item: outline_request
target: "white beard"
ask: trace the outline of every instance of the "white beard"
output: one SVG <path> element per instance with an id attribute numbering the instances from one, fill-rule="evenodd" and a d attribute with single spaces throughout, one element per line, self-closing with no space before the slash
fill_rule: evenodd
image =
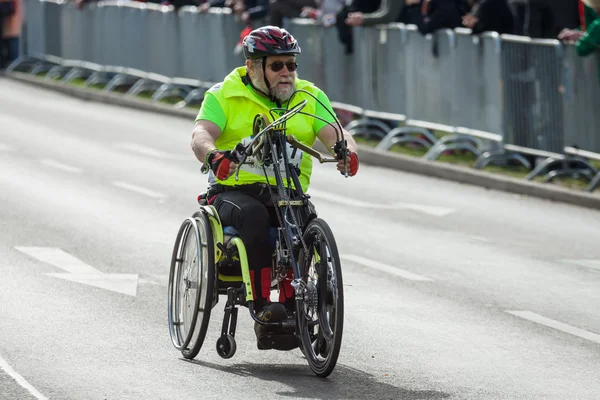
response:
<path id="1" fill-rule="evenodd" d="M 296 85 L 297 73 L 295 72 L 289 76 L 291 77 L 285 79 L 285 81 L 292 83 L 285 86 L 278 86 L 279 81 L 278 81 L 271 85 L 271 91 L 269 92 L 265 82 L 264 76 L 262 73 L 252 74 L 254 73 L 249 73 L 252 83 L 261 91 L 267 94 L 271 93 L 279 102 L 284 103 L 288 101 L 296 89 Z"/>

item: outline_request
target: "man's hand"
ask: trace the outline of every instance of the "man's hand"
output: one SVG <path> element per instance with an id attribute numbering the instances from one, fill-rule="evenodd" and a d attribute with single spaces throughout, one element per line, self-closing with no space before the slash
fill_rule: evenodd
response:
<path id="1" fill-rule="evenodd" d="M 363 13 L 359 12 L 351 12 L 353 13 L 349 13 L 345 21 L 346 24 L 350 26 L 358 26 L 362 25 L 364 21 L 364 17 Z"/>
<path id="2" fill-rule="evenodd" d="M 467 15 L 463 16 L 462 21 L 463 25 L 468 28 L 473 29 L 473 28 L 477 23 L 479 21 L 478 18 L 471 14 L 465 14 Z"/>
<path id="3" fill-rule="evenodd" d="M 210 3 L 206 2 L 204 3 L 202 3 L 198 8 L 198 12 L 203 13 L 207 12 L 211 6 Z"/>
<path id="4" fill-rule="evenodd" d="M 210 153 L 207 160 L 209 165 L 211 169 L 215 175 L 219 180 L 225 180 L 232 176 L 238 166 L 230 160 L 229 156 L 231 152 L 229 151 L 221 151 L 215 150 Z"/>
<path id="5" fill-rule="evenodd" d="M 355 152 L 350 151 L 348 156 L 346 157 L 346 161 L 348 169 L 348 176 L 352 176 L 356 175 L 359 167 L 359 163 L 358 156 Z M 337 168 L 340 173 L 345 174 L 344 160 L 340 159 L 337 164 Z M 339 155 L 335 157 L 339 159 Z"/>
<path id="6" fill-rule="evenodd" d="M 577 30 L 568 29 L 564 29 L 559 33 L 558 38 L 559 40 L 567 42 L 577 42 L 584 34 L 584 32 Z"/>
<path id="7" fill-rule="evenodd" d="M 340 173 L 345 174 L 345 164 L 347 165 L 348 171 L 348 176 L 353 176 L 357 173 L 359 166 L 358 154 L 346 148 L 346 141 L 342 142 L 338 141 L 334 147 L 334 151 L 336 159 L 338 159 L 337 168 Z M 344 153 L 346 154 L 344 161 Z"/>

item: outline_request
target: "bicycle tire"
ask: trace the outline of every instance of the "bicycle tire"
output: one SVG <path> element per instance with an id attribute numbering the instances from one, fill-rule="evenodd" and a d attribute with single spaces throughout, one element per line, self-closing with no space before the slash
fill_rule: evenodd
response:
<path id="1" fill-rule="evenodd" d="M 169 299 L 173 299 L 173 281 L 177 278 L 178 288 L 181 281 L 182 273 L 186 273 L 183 268 L 187 260 L 197 264 L 194 276 L 184 276 L 185 290 L 187 295 L 192 291 L 196 292 L 191 322 L 188 327 L 185 341 L 178 349 L 186 359 L 192 359 L 196 357 L 202 347 L 208 327 L 212 307 L 213 295 L 216 283 L 215 278 L 214 250 L 212 229 L 206 216 L 201 212 L 196 212 L 192 217 L 186 220 L 190 227 L 180 238 L 179 267 L 170 273 Z M 172 312 L 180 310 L 181 297 L 175 307 L 169 306 L 170 318 L 170 326 L 174 327 Z M 193 242 L 195 249 L 187 249 Z"/>
<path id="2" fill-rule="evenodd" d="M 336 366 L 341 348 L 343 332 L 344 313 L 343 282 L 340 257 L 334 235 L 328 224 L 322 218 L 314 218 L 307 226 L 303 235 L 310 253 L 317 251 L 321 259 L 325 258 L 327 265 L 326 274 L 322 262 L 314 266 L 319 269 L 316 287 L 318 295 L 318 303 L 316 307 L 318 334 L 312 333 L 308 323 L 309 312 L 305 301 L 297 301 L 297 318 L 302 349 L 311 369 L 316 376 L 323 377 L 329 376 Z M 298 259 L 304 283 L 308 283 L 308 271 L 312 264 L 313 254 L 307 260 L 304 256 L 304 250 L 300 250 Z M 321 279 L 322 275 L 326 278 L 324 283 Z M 322 258 L 324 252 L 329 254 Z"/>

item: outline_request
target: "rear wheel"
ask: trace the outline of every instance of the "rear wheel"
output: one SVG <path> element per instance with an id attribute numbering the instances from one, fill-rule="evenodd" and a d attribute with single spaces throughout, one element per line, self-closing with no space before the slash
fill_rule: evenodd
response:
<path id="1" fill-rule="evenodd" d="M 297 308 L 298 320 L 302 350 L 308 361 L 310 367 L 317 376 L 324 377 L 328 376 L 335 368 L 341 347 L 342 339 L 344 315 L 343 284 L 340 258 L 333 233 L 325 221 L 317 217 L 309 223 L 303 236 L 308 249 L 308 255 L 302 249 L 299 253 L 298 261 L 303 274 L 302 279 L 304 287 L 304 301 L 298 301 Z"/>
<path id="2" fill-rule="evenodd" d="M 182 223 L 174 247 L 169 278 L 168 301 L 168 316 L 171 339 L 175 347 L 180 350 L 185 358 L 192 359 L 198 354 L 204 341 L 210 318 L 215 287 L 214 249 L 212 231 L 207 217 L 202 212 L 197 212 Z"/>

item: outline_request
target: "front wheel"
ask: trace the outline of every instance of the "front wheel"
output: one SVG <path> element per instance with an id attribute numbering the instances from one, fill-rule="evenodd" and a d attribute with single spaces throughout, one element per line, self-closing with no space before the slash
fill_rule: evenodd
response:
<path id="1" fill-rule="evenodd" d="M 328 224 L 319 217 L 311 221 L 306 228 L 303 237 L 307 247 L 308 254 L 303 249 L 299 252 L 298 261 L 302 275 L 302 288 L 295 289 L 304 291 L 304 299 L 297 302 L 297 315 L 302 349 L 313 372 L 320 377 L 327 377 L 335 368 L 341 347 L 344 316 L 343 284 L 340 258 L 334 236 Z"/>

